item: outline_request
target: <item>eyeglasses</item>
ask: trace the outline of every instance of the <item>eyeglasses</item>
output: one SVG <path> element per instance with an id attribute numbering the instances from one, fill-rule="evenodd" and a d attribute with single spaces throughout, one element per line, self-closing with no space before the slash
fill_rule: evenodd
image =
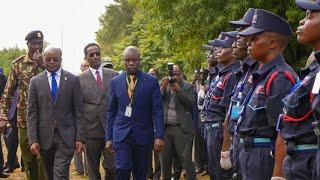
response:
<path id="1" fill-rule="evenodd" d="M 98 56 L 102 55 L 99 53 L 101 52 L 93 52 L 95 53 L 91 53 L 87 56 L 91 57 Z"/>

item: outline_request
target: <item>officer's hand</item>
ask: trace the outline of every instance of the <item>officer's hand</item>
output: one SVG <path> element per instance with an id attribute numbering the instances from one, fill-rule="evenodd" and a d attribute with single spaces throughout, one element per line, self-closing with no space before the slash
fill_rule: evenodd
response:
<path id="1" fill-rule="evenodd" d="M 224 151 L 226 152 L 221 152 L 220 164 L 222 169 L 227 170 L 231 169 L 232 167 L 232 163 L 231 163 L 229 151 Z"/>
<path id="2" fill-rule="evenodd" d="M 285 178 L 281 177 L 272 177 L 271 180 L 287 180 Z"/>
<path id="3" fill-rule="evenodd" d="M 34 143 L 30 146 L 30 150 L 32 154 L 36 156 L 37 155 L 39 155 L 40 151 L 39 153 L 40 149 L 39 143 Z"/>
<path id="4" fill-rule="evenodd" d="M 106 147 L 105 147 L 108 152 L 113 153 L 114 153 L 113 144 L 113 142 L 111 141 L 107 141 L 106 143 Z"/>
<path id="5" fill-rule="evenodd" d="M 83 143 L 80 141 L 76 141 L 76 145 L 75 152 L 78 153 L 82 151 L 83 147 Z"/>
<path id="6" fill-rule="evenodd" d="M 161 81 L 161 89 L 166 89 L 166 88 L 168 85 L 169 81 L 168 77 L 164 77 Z"/>
<path id="7" fill-rule="evenodd" d="M 154 150 L 158 152 L 161 152 L 164 147 L 164 141 L 162 139 L 158 138 L 156 140 L 155 138 L 154 146 Z"/>
<path id="8" fill-rule="evenodd" d="M 171 89 L 175 92 L 179 92 L 181 89 L 180 85 L 176 82 L 175 82 L 170 85 Z"/>
<path id="9" fill-rule="evenodd" d="M 34 51 L 32 59 L 38 62 L 41 62 L 43 58 L 43 56 L 40 52 L 39 50 L 35 52 Z"/>

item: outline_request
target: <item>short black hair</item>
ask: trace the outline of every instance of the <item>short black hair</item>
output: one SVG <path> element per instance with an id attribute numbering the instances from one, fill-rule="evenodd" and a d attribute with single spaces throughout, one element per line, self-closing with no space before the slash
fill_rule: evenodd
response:
<path id="1" fill-rule="evenodd" d="M 84 54 L 86 58 L 87 54 L 87 50 L 89 47 L 96 46 L 99 48 L 99 52 L 100 50 L 100 46 L 96 43 L 91 43 L 87 44 L 84 48 Z"/>

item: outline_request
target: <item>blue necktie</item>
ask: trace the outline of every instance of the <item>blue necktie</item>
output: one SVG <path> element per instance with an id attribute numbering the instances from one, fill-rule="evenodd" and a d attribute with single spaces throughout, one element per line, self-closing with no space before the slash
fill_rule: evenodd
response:
<path id="1" fill-rule="evenodd" d="M 55 78 L 56 72 L 52 72 L 51 75 L 52 79 L 51 77 L 51 87 L 52 85 L 51 90 L 51 94 L 53 101 L 55 101 L 57 93 L 57 82 Z"/>

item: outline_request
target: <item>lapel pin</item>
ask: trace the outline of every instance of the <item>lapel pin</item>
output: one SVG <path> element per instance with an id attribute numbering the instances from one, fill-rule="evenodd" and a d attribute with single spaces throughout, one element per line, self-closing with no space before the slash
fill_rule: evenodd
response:
<path id="1" fill-rule="evenodd" d="M 64 77 L 65 81 L 69 78 L 65 77 L 65 79 Z"/>

